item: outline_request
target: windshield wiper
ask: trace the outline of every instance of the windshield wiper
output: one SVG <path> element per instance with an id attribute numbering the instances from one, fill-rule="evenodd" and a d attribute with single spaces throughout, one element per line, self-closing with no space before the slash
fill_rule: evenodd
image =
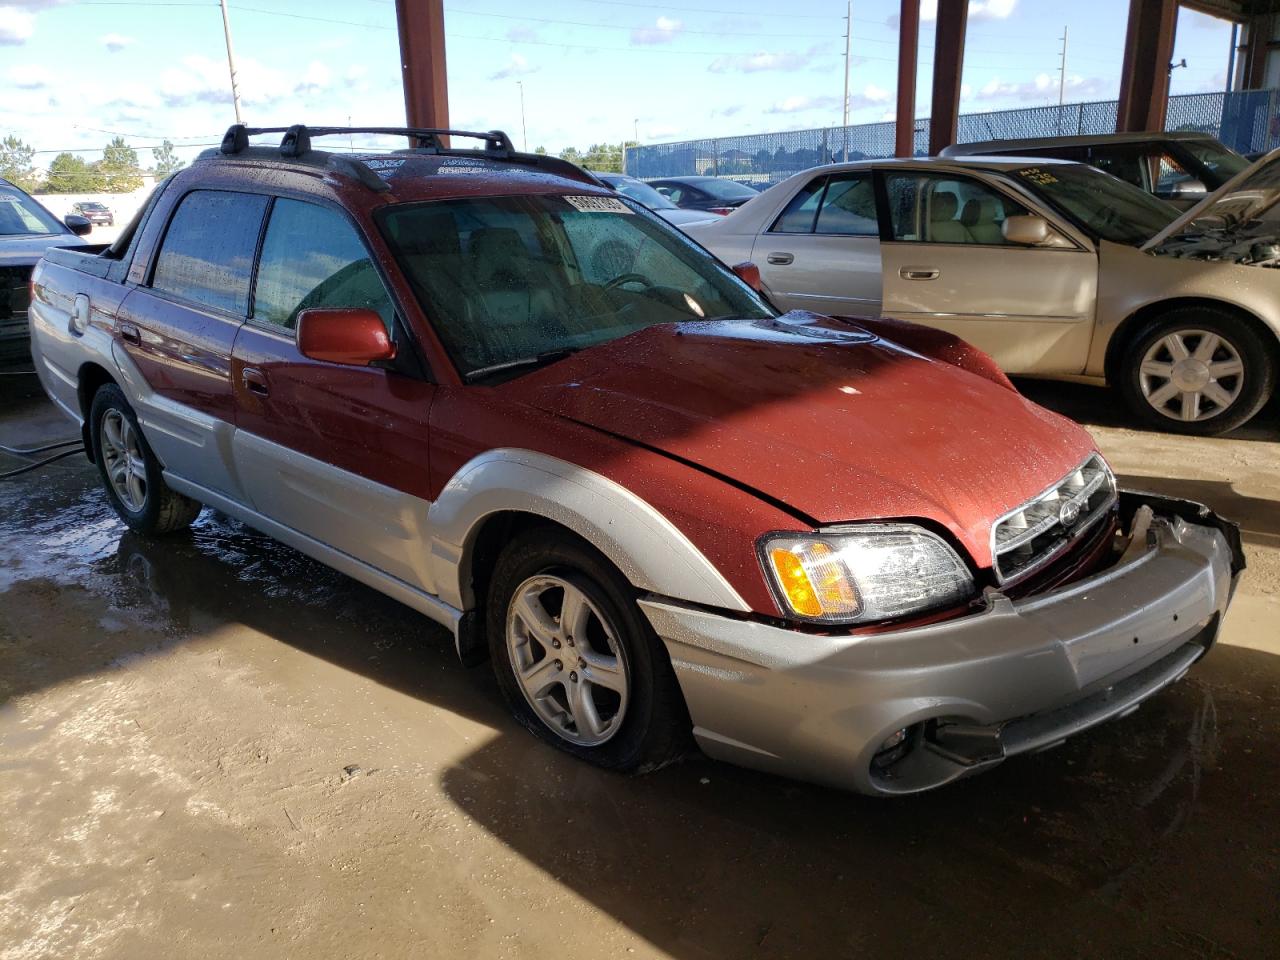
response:
<path id="1" fill-rule="evenodd" d="M 535 368 L 551 364 L 578 352 L 580 348 L 560 348 L 555 350 L 546 351 L 533 356 L 503 362 L 475 369 L 464 375 L 464 381 L 471 382 L 491 374 L 509 370 L 524 368 Z"/>

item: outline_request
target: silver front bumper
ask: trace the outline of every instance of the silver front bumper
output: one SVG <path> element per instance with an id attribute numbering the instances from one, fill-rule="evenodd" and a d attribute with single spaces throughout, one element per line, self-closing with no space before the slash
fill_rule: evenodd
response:
<path id="1" fill-rule="evenodd" d="M 706 754 L 740 764 L 872 794 L 901 794 L 926 790 L 990 766 L 1009 756 L 1051 746 L 1071 734 L 1127 712 L 1184 673 L 1213 643 L 1243 561 L 1235 528 L 1196 504 L 1127 492 L 1121 495 L 1122 516 L 1142 528 L 1147 503 L 1155 514 L 1118 561 L 1098 573 L 1055 590 L 1017 600 L 988 589 L 982 611 L 934 624 L 874 634 L 824 636 L 646 598 L 640 605 L 668 649 L 693 720 L 695 736 Z M 872 758 L 890 733 L 912 727 L 913 749 L 886 770 L 873 770 Z"/>

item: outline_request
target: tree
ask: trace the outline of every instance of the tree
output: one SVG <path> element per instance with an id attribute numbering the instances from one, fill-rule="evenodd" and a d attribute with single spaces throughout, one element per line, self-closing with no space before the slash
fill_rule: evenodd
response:
<path id="1" fill-rule="evenodd" d="M 97 164 L 90 164 L 80 157 L 66 152 L 57 155 L 49 165 L 46 189 L 49 193 L 93 193 L 103 190 L 103 181 Z"/>
<path id="2" fill-rule="evenodd" d="M 568 147 L 559 153 L 559 158 L 577 164 L 581 164 L 581 157 L 575 147 Z"/>
<path id="3" fill-rule="evenodd" d="M 130 192 L 141 188 L 143 184 L 136 151 L 127 145 L 123 137 L 117 136 L 104 148 L 102 161 L 98 164 L 103 180 L 103 188 L 109 192 L 118 193 Z"/>
<path id="4" fill-rule="evenodd" d="M 0 143 L 0 176 L 26 191 L 31 192 L 36 189 L 38 182 L 37 174 L 33 164 L 35 152 L 32 147 L 14 135 L 8 135 Z"/>
<path id="5" fill-rule="evenodd" d="M 533 153 L 545 156 L 548 152 L 544 146 L 538 146 Z"/>
<path id="6" fill-rule="evenodd" d="M 185 163 L 176 156 L 173 143 L 166 139 L 159 147 L 153 147 L 152 151 L 156 178 L 161 179 L 184 167 Z"/>

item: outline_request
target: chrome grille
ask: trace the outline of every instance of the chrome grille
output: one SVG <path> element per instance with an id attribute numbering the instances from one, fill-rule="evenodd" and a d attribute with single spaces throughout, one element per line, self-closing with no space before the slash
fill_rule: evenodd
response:
<path id="1" fill-rule="evenodd" d="M 1027 575 L 1048 563 L 1081 535 L 1095 525 L 1115 503 L 1117 497 L 1114 477 L 1102 457 L 1094 453 L 1079 467 L 1044 492 L 998 520 L 992 528 L 992 558 L 997 580 L 1002 583 Z"/>

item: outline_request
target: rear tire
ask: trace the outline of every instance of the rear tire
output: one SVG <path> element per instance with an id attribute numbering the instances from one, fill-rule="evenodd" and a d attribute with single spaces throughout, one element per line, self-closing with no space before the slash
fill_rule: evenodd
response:
<path id="1" fill-rule="evenodd" d="M 110 503 L 120 517 L 131 530 L 146 536 L 162 535 L 186 528 L 196 519 L 202 508 L 201 504 L 170 489 L 164 481 L 162 467 L 143 436 L 135 413 L 118 386 L 108 383 L 100 387 L 94 396 L 89 417 L 89 433 L 92 441 L 94 458 Z"/>
<path id="2" fill-rule="evenodd" d="M 487 600 L 486 627 L 494 672 L 507 704 L 518 721 L 539 738 L 582 759 L 613 771 L 634 772 L 656 769 L 678 758 L 687 746 L 691 724 L 666 650 L 635 602 L 635 590 L 601 554 L 571 534 L 541 526 L 518 535 L 502 551 L 496 563 Z M 580 614 L 562 622 L 567 603 Z"/>
<path id="3" fill-rule="evenodd" d="M 1129 342 L 1123 356 L 1117 386 L 1128 407 L 1140 421 L 1155 429 L 1211 437 L 1231 431 L 1251 419 L 1266 403 L 1275 388 L 1276 374 L 1273 345 L 1232 312 L 1211 307 L 1188 307 L 1169 311 L 1142 327 Z"/>

